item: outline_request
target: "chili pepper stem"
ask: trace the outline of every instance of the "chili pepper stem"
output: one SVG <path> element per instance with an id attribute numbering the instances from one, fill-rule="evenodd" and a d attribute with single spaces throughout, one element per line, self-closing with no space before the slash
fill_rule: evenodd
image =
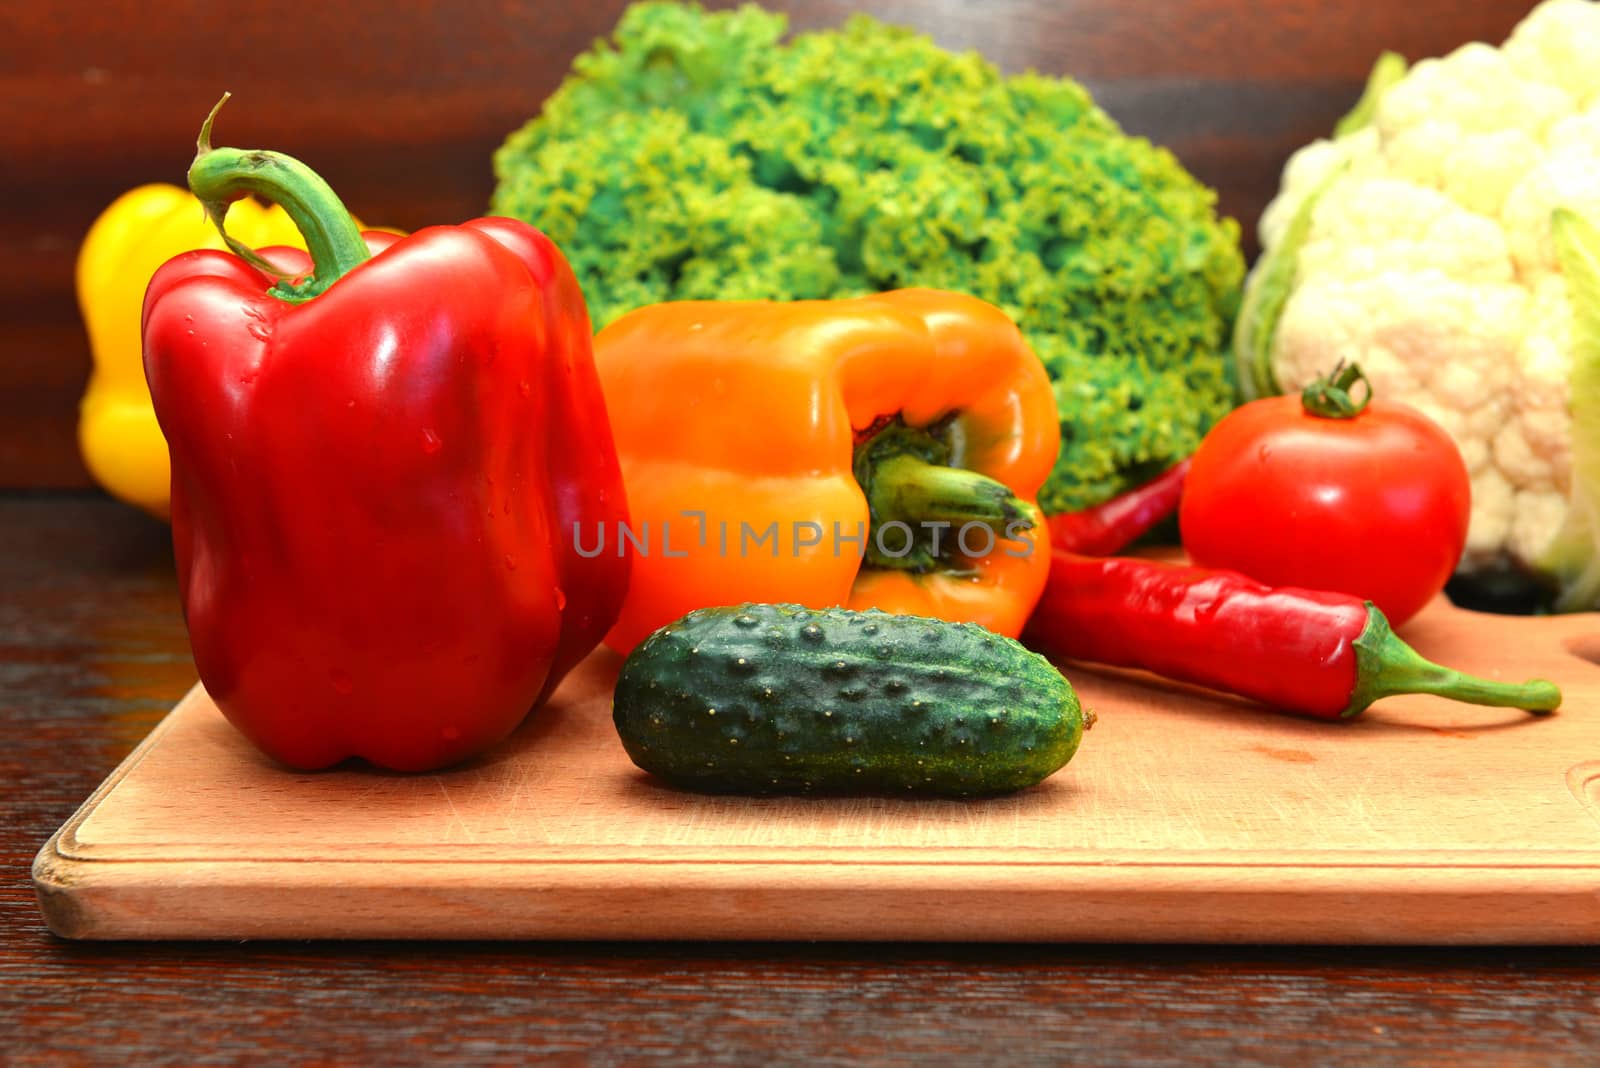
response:
<path id="1" fill-rule="evenodd" d="M 212 147 L 210 140 L 214 119 L 231 94 L 225 93 L 203 123 L 197 142 L 197 154 L 188 172 L 189 186 L 232 251 L 265 272 L 282 275 L 282 271 L 227 233 L 224 220 L 230 203 L 252 193 L 283 207 L 302 234 L 315 266 L 312 275 L 301 283 L 282 279 L 268 292 L 290 303 L 304 303 L 321 294 L 346 273 L 371 256 L 354 220 L 330 186 L 305 164 L 286 155 L 270 151 Z"/>
<path id="2" fill-rule="evenodd" d="M 1344 719 L 1356 716 L 1377 700 L 1390 696 L 1420 693 L 1431 694 L 1461 702 L 1486 706 L 1519 708 L 1538 715 L 1554 711 L 1562 701 L 1558 686 L 1540 678 L 1520 683 L 1503 683 L 1464 674 L 1428 660 L 1395 634 L 1381 611 L 1368 603 L 1369 622 L 1354 642 L 1358 679 L 1349 704 L 1341 715 Z"/>

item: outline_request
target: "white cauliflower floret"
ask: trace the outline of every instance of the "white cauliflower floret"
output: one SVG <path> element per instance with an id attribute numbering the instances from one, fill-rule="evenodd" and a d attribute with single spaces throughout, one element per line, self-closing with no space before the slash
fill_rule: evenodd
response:
<path id="1" fill-rule="evenodd" d="M 1536 9 L 1515 29 L 1502 50 L 1511 69 L 1525 82 L 1555 85 L 1573 96 L 1581 107 L 1600 101 L 1600 64 L 1595 60 L 1600 54 L 1600 21 L 1595 20 L 1590 0 L 1551 0 Z"/>
<path id="2" fill-rule="evenodd" d="M 1473 482 L 1473 512 L 1463 569 L 1472 570 L 1514 563 L 1538 570 L 1559 541 L 1568 555 L 1591 491 L 1575 468 L 1572 382 L 1577 341 L 1572 293 L 1551 223 L 1559 208 L 1600 224 L 1600 4 L 1589 0 L 1548 0 L 1527 17 L 1502 49 L 1472 43 L 1443 58 L 1378 68 L 1367 99 L 1337 137 L 1306 146 L 1287 163 L 1280 193 L 1262 216 L 1260 233 L 1265 254 L 1251 276 L 1237 339 L 1245 393 L 1298 390 L 1341 360 L 1359 362 L 1379 395 L 1411 404 L 1437 420 L 1458 441 Z"/>
<path id="3" fill-rule="evenodd" d="M 1573 316 L 1565 282 L 1557 273 L 1544 276 L 1534 288 L 1526 318 L 1534 326 L 1525 336 L 1515 361 L 1519 376 L 1519 388 L 1514 399 L 1515 432 L 1543 470 L 1526 470 L 1519 482 L 1530 487 L 1557 490 L 1570 485 L 1571 469 L 1572 420 L 1568 405 L 1573 343 Z M 1542 475 L 1547 483 L 1540 488 L 1537 480 Z"/>
<path id="4" fill-rule="evenodd" d="M 1446 57 L 1421 61 L 1380 99 L 1375 122 L 1380 138 L 1387 143 L 1401 139 L 1431 124 L 1445 123 L 1459 128 L 1464 134 L 1517 128 L 1540 136 L 1549 125 L 1573 112 L 1576 103 L 1561 85 L 1520 78 L 1500 51 L 1478 42 L 1463 47 Z"/>
<path id="5" fill-rule="evenodd" d="M 1307 279 L 1326 274 L 1349 278 L 1396 272 L 1439 270 L 1460 281 L 1513 282 L 1505 231 L 1494 221 L 1463 209 L 1442 193 L 1389 178 L 1346 179 L 1331 186 L 1315 205 L 1311 229 L 1300 251 L 1298 270 Z"/>
<path id="6" fill-rule="evenodd" d="M 1502 219 L 1518 271 L 1531 279 L 1540 274 L 1560 272 L 1551 235 L 1551 218 L 1555 207 L 1567 207 L 1589 218 L 1600 218 L 1600 136 L 1595 136 L 1592 141 L 1581 143 L 1570 137 L 1563 140 L 1561 148 L 1545 155 L 1524 177 L 1506 198 Z M 1583 127 L 1593 135 L 1600 135 L 1600 109 L 1597 104 L 1597 111 Z"/>
<path id="7" fill-rule="evenodd" d="M 1485 132 L 1455 144 L 1445 158 L 1440 188 L 1444 194 L 1467 211 L 1491 219 L 1499 218 L 1508 195 L 1520 183 L 1542 153 L 1539 141 L 1528 131 L 1516 129 Z"/>
<path id="8" fill-rule="evenodd" d="M 1376 144 L 1376 132 L 1369 127 L 1339 142 L 1324 140 L 1316 141 L 1295 153 L 1286 164 L 1282 191 L 1264 210 L 1259 223 L 1259 236 L 1263 247 L 1275 247 L 1281 242 L 1300 203 L 1341 167 L 1347 165 L 1351 160 L 1372 158 L 1370 150 L 1357 151 L 1357 141 L 1370 141 Z"/>

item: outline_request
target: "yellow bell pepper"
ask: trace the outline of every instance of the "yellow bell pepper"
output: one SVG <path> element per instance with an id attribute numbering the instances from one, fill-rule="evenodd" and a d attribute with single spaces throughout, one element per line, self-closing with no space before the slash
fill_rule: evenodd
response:
<path id="1" fill-rule="evenodd" d="M 80 249 L 76 273 L 77 296 L 89 339 L 94 368 L 80 406 L 79 445 L 90 473 L 109 493 L 164 519 L 169 513 L 170 468 L 166 443 L 157 424 L 143 370 L 141 348 L 141 312 L 146 286 L 157 269 L 170 258 L 191 249 L 224 247 L 217 228 L 212 225 L 199 201 L 186 189 L 164 183 L 137 187 L 118 198 L 93 223 Z M 300 233 L 283 208 L 246 199 L 233 203 L 227 217 L 229 233 L 253 248 L 278 245 L 305 248 Z"/>

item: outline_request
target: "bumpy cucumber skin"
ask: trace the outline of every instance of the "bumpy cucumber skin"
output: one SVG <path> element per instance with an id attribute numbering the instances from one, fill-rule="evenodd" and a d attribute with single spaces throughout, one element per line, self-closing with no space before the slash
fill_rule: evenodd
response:
<path id="1" fill-rule="evenodd" d="M 638 767 L 680 787 L 715 793 L 879 793 L 940 796 L 976 796 L 1011 792 L 1036 784 L 1066 764 L 1079 746 L 1086 720 L 1072 687 L 1049 662 L 1019 644 L 974 625 L 897 615 L 784 605 L 747 604 L 698 610 L 650 635 L 626 659 L 614 693 L 613 718 L 626 750 Z"/>

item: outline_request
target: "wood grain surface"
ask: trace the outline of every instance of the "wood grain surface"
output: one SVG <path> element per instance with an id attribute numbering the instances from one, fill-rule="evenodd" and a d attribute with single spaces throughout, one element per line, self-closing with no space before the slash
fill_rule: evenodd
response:
<path id="1" fill-rule="evenodd" d="M 534 1059 L 626 1065 L 1089 1063 L 1163 1065 L 1588 1065 L 1600 1039 L 1600 985 L 1592 949 L 1354 949 L 1146 946 L 560 944 L 402 943 L 103 944 L 59 942 L 45 931 L 29 881 L 29 863 L 43 842 L 195 680 L 178 609 L 165 527 L 100 499 L 9 496 L 0 499 L 0 1061 L 11 1064 L 186 1063 L 273 1059 L 281 1063 L 508 1063 Z"/>
<path id="2" fill-rule="evenodd" d="M 1439 600 L 1406 626 L 1406 637 L 1430 658 L 1493 679 L 1547 678 L 1563 688 L 1563 711 L 1548 718 L 1421 697 L 1386 700 L 1350 724 L 1303 720 L 1135 674 L 1067 667 L 1081 700 L 1099 716 L 1073 763 L 1037 787 L 1004 797 L 967 801 L 869 797 L 714 797 L 671 789 L 631 765 L 610 722 L 618 656 L 598 650 L 508 742 L 462 766 L 423 776 L 387 775 L 359 765 L 299 774 L 268 761 L 225 721 L 203 689 L 195 688 L 40 854 L 34 872 L 51 929 L 72 938 L 619 938 L 1412 943 L 1600 943 L 1600 667 L 1584 657 L 1600 647 L 1600 615 L 1518 619 L 1465 612 Z"/>
<path id="3" fill-rule="evenodd" d="M 219 131 L 230 144 L 278 148 L 311 162 L 367 221 L 408 229 L 467 218 L 484 211 L 493 183 L 489 155 L 509 132 L 535 113 L 580 51 L 614 24 L 623 0 L 559 4 L 529 0 L 387 3 L 365 0 L 295 7 L 178 2 L 39 0 L 0 9 L 0 244 L 9 251 L 0 268 L 0 487 L 68 487 L 88 485 L 73 439 L 77 404 L 89 363 L 71 284 L 75 249 L 95 216 L 120 192 L 146 180 L 181 182 L 199 121 L 225 87 L 236 95 Z M 1029 68 L 1081 78 L 1125 128 L 1169 146 L 1199 177 L 1219 189 L 1223 211 L 1242 221 L 1252 250 L 1254 224 L 1293 148 L 1325 132 L 1352 103 L 1375 56 L 1386 47 L 1417 57 L 1442 53 L 1470 40 L 1498 41 L 1533 6 L 1530 0 L 1354 0 L 1341 4 L 1288 0 L 772 0 L 798 30 L 830 26 L 857 9 L 926 31 L 950 49 L 978 49 L 1010 72 Z"/>

